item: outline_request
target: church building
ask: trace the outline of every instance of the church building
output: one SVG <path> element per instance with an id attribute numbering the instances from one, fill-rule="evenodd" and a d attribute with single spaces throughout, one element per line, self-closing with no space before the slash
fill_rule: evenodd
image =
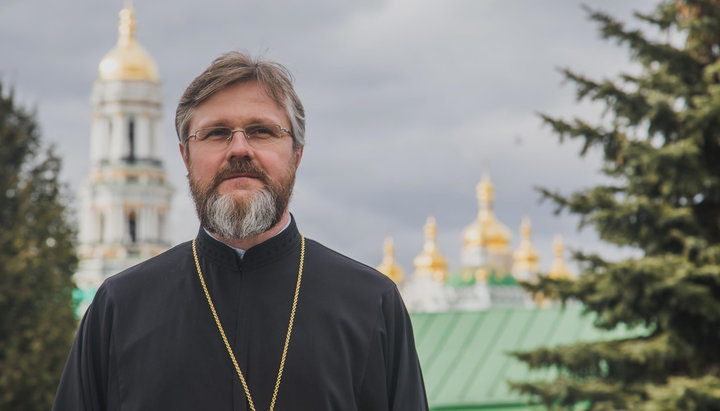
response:
<path id="1" fill-rule="evenodd" d="M 526 379 L 530 374 L 525 366 L 507 356 L 507 351 L 612 337 L 593 328 L 591 318 L 581 316 L 582 306 L 570 305 L 564 310 L 556 305 L 534 300 L 519 286 L 518 281 L 531 281 L 541 274 L 539 257 L 531 241 L 531 227 L 528 218 L 521 223 L 519 245 L 512 251 L 510 230 L 496 218 L 493 209 L 494 187 L 486 174 L 477 186 L 478 213 L 463 233 L 463 246 L 459 267 L 452 269 L 436 243 L 438 223 L 430 216 L 424 227 L 425 244 L 415 259 L 412 274 L 407 276 L 394 259 L 394 245 L 391 239 L 385 241 L 383 260 L 378 269 L 396 283 L 410 312 L 417 349 L 424 375 L 431 410 L 530 410 L 522 398 L 508 390 L 507 379 Z M 117 44 L 102 58 L 90 98 L 92 109 L 89 174 L 80 191 L 78 254 L 80 261 L 75 275 L 77 311 L 81 316 L 101 283 L 108 277 L 166 250 L 171 244 L 169 216 L 173 188 L 167 181 L 163 161 L 162 92 L 157 67 L 152 57 L 137 41 L 134 13 L 130 6 L 120 12 Z M 564 261 L 562 241 L 558 238 L 555 244 L 555 258 L 547 275 L 555 277 L 572 276 Z M 553 375 L 536 375 L 540 378 L 549 378 Z"/>
<path id="2" fill-rule="evenodd" d="M 90 132 L 90 168 L 89 175 L 79 191 L 79 267 L 74 277 L 78 289 L 80 304 L 78 311 L 83 312 L 97 289 L 104 279 L 167 249 L 171 244 L 169 226 L 170 201 L 174 190 L 167 180 L 162 160 L 163 154 L 162 94 L 156 64 L 146 50 L 137 42 L 133 8 L 125 8 L 120 13 L 117 44 L 100 60 L 98 76 L 94 83 L 90 99 L 93 111 Z"/>
<path id="3" fill-rule="evenodd" d="M 519 284 L 519 280 L 531 282 L 543 274 L 553 278 L 570 278 L 574 276 L 565 263 L 562 238 L 558 235 L 553 243 L 554 258 L 545 274 L 541 268 L 539 255 L 532 243 L 530 219 L 524 218 L 520 226 L 520 239 L 516 248 L 511 250 L 511 231 L 498 220 L 493 211 L 494 186 L 486 174 L 477 185 L 478 213 L 463 232 L 460 265 L 453 269 L 438 247 L 436 241 L 438 226 L 435 218 L 429 217 L 424 227 L 425 242 L 423 248 L 413 261 L 414 269 L 411 275 L 407 275 L 394 259 L 395 245 L 391 238 L 386 239 L 383 259 L 377 269 L 395 282 L 410 313 L 416 346 L 422 369 L 429 403 L 432 411 L 509 410 L 533 410 L 538 408 L 527 404 L 528 399 L 509 389 L 508 381 L 551 380 L 557 375 L 554 370 L 535 371 L 507 354 L 514 351 L 524 351 L 543 346 L 553 346 L 626 337 L 634 332 L 621 327 L 610 332 L 594 328 L 592 316 L 584 315 L 584 306 L 570 301 L 564 306 L 544 298 L 533 299 Z"/>
<path id="4" fill-rule="evenodd" d="M 447 259 L 442 255 L 436 243 L 437 223 L 433 217 L 429 217 L 424 228 L 425 242 L 423 249 L 414 260 L 414 270 L 411 276 L 405 278 L 403 269 L 394 261 L 394 245 L 390 237 L 386 241 L 383 260 L 377 269 L 391 278 L 397 285 L 410 312 L 427 312 L 487 310 L 493 308 L 530 308 L 545 304 L 545 301 L 534 301 L 517 282 L 537 279 L 541 272 L 538 254 L 531 242 L 531 226 L 528 217 L 523 219 L 520 229 L 520 244 L 514 252 L 510 249 L 511 237 L 510 230 L 496 218 L 493 209 L 494 187 L 487 173 L 477 185 L 478 212 L 476 217 L 463 232 L 463 248 L 461 254 L 460 267 L 450 271 Z M 558 236 L 555 243 L 555 259 L 547 275 L 556 278 L 573 276 L 564 261 L 562 239 Z"/>

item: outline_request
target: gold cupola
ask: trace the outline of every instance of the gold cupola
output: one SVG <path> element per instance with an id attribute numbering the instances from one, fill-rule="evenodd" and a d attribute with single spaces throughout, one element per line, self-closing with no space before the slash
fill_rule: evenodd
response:
<path id="1" fill-rule="evenodd" d="M 425 237 L 425 241 L 423 251 L 414 259 L 415 275 L 431 277 L 441 282 L 445 282 L 447 275 L 447 260 L 440 253 L 436 243 L 437 227 L 434 217 L 428 217 L 427 221 L 424 227 Z"/>
<path id="2" fill-rule="evenodd" d="M 513 255 L 513 267 L 512 271 L 518 275 L 521 275 L 523 280 L 529 279 L 529 274 L 539 272 L 539 255 L 531 243 L 531 232 L 532 232 L 530 220 L 528 217 L 524 217 L 522 221 L 520 230 L 521 238 L 519 246 Z"/>
<path id="3" fill-rule="evenodd" d="M 134 12 L 131 5 L 127 5 L 120 13 L 120 21 L 118 29 L 119 36 L 116 46 L 107 53 L 101 61 L 99 65 L 99 80 L 139 80 L 158 81 L 157 67 L 154 61 L 147 51 L 136 41 L 135 36 L 136 27 L 134 17 Z"/>
<path id="4" fill-rule="evenodd" d="M 397 285 L 401 284 L 404 278 L 404 271 L 396 261 L 394 255 L 394 243 L 392 238 L 388 237 L 385 241 L 383 248 L 384 253 L 383 258 L 380 264 L 377 268 L 378 271 L 384 274 L 394 281 Z"/>
<path id="5" fill-rule="evenodd" d="M 479 208 L 477 219 L 466 228 L 463 233 L 464 249 L 477 248 L 486 248 L 489 252 L 496 253 L 507 253 L 511 235 L 509 229 L 497 220 L 492 209 L 492 205 L 494 198 L 494 188 L 487 173 L 476 187 Z"/>
<path id="6" fill-rule="evenodd" d="M 563 243 L 562 236 L 558 235 L 555 238 L 553 245 L 555 257 L 548 272 L 548 277 L 556 279 L 568 279 L 574 277 L 570 271 L 567 267 L 563 258 L 564 248 Z"/>

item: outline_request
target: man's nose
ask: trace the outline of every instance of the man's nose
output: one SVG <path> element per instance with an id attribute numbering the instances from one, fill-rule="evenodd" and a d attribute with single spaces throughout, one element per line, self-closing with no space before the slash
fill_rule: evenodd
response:
<path id="1" fill-rule="evenodd" d="M 248 141 L 244 130 L 239 129 L 237 130 L 233 130 L 228 143 L 228 154 L 231 156 L 247 156 L 252 151 L 252 147 L 250 146 Z"/>

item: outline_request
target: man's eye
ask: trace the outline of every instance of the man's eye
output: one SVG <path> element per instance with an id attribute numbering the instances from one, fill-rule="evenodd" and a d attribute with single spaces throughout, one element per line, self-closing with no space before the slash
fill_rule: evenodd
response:
<path id="1" fill-rule="evenodd" d="M 247 133 L 251 138 L 258 139 L 264 139 L 277 138 L 278 134 L 271 125 L 264 125 L 255 125 L 247 126 L 245 129 Z"/>
<path id="2" fill-rule="evenodd" d="M 227 128 L 214 128 L 213 129 L 209 129 L 204 132 L 201 137 L 202 140 L 211 139 L 209 140 L 214 140 L 227 139 L 229 133 Z"/>

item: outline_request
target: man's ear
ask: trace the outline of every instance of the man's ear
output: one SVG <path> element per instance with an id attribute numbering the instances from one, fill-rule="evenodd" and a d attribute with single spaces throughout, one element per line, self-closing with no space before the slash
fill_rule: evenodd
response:
<path id="1" fill-rule="evenodd" d="M 296 162 L 295 166 L 296 170 L 298 168 L 301 161 L 302 156 L 304 148 L 304 145 L 297 150 L 296 151 Z"/>
<path id="2" fill-rule="evenodd" d="M 186 146 L 179 142 L 178 146 L 184 163 L 187 171 L 189 171 L 190 162 L 189 157 L 189 150 Z"/>

